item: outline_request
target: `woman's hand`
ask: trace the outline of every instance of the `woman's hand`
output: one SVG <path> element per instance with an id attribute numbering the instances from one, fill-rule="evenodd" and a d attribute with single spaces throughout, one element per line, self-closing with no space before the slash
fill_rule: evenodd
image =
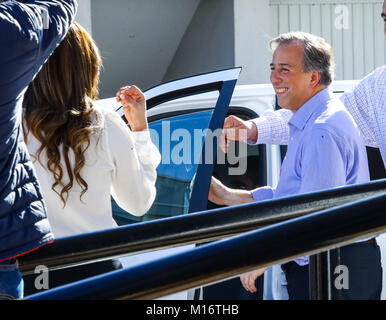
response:
<path id="1" fill-rule="evenodd" d="M 122 103 L 124 114 L 129 124 L 132 131 L 142 131 L 148 129 L 148 125 L 146 115 L 146 100 L 145 96 L 141 90 L 134 85 L 132 86 L 126 86 L 120 89 L 117 93 L 116 97 L 117 101 Z"/>

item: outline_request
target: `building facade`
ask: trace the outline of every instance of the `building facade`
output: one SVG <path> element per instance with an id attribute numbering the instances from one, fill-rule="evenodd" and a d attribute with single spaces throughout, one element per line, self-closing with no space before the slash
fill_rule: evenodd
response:
<path id="1" fill-rule="evenodd" d="M 336 63 L 336 79 L 359 79 L 385 63 L 386 47 L 381 16 L 382 0 L 181 0 L 115 0 L 110 2 L 102 0 L 80 0 L 77 20 L 90 31 L 101 49 L 104 60 L 104 68 L 101 75 L 101 98 L 113 96 L 121 85 L 134 83 L 144 90 L 162 82 L 190 75 L 238 66 L 244 67 L 238 84 L 265 83 L 269 82 L 269 64 L 272 55 L 268 48 L 268 40 L 282 32 L 302 30 L 322 36 L 333 46 Z"/>
<path id="2" fill-rule="evenodd" d="M 327 39 L 333 47 L 336 61 L 336 80 L 359 79 L 377 67 L 385 64 L 386 48 L 381 16 L 382 0 L 181 0 L 116 0 L 112 1 L 96 0 L 81 0 L 77 20 L 91 32 L 103 54 L 104 68 L 101 75 L 101 98 L 113 96 L 118 88 L 123 84 L 134 83 L 144 90 L 162 82 L 190 75 L 238 66 L 244 67 L 239 82 L 244 84 L 269 82 L 269 64 L 271 56 L 268 46 L 268 40 L 282 32 L 301 30 L 319 35 Z"/>

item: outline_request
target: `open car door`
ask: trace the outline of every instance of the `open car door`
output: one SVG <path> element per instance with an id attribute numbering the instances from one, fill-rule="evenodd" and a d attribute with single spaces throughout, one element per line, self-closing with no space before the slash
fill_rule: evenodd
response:
<path id="1" fill-rule="evenodd" d="M 147 100 L 147 114 L 152 140 L 159 149 L 161 156 L 161 162 L 157 169 L 156 198 L 152 206 L 144 216 L 138 217 L 129 214 L 119 207 L 112 198 L 113 216 L 119 225 L 142 222 L 206 210 L 209 189 L 217 148 L 218 140 L 228 108 L 241 68 L 234 68 L 195 76 L 168 82 L 152 88 L 144 92 Z M 194 244 L 185 246 L 133 255 L 121 259 L 123 266 L 128 267 L 167 255 L 193 248 Z M 167 298 L 178 299 L 188 299 L 187 291 Z M 117 103 L 115 107 L 118 113 L 123 117 L 123 111 Z"/>
<path id="2" fill-rule="evenodd" d="M 219 137 L 237 79 L 241 69 L 235 68 L 177 80 L 162 84 L 146 91 L 148 122 L 152 140 L 159 149 L 161 156 L 161 162 L 157 169 L 157 179 L 156 183 L 157 193 L 156 200 L 148 212 L 142 217 L 135 217 L 126 213 L 113 202 L 114 217 L 120 225 L 207 210 L 206 206 L 212 172 L 217 149 L 217 137 Z M 218 97 L 200 105 L 196 96 L 200 95 Z M 186 97 L 190 97 L 196 102 L 193 104 L 186 103 Z M 116 111 L 123 116 L 121 107 Z M 178 102 L 184 100 L 183 104 Z"/>

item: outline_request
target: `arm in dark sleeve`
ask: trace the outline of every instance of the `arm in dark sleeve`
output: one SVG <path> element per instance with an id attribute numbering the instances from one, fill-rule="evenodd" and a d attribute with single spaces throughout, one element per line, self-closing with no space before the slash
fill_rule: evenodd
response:
<path id="1" fill-rule="evenodd" d="M 45 61 L 64 38 L 71 24 L 74 20 L 77 8 L 77 4 L 76 0 L 52 0 L 46 1 L 42 0 L 38 1 L 34 0 L 30 0 L 23 3 L 33 11 L 36 18 L 32 20 L 39 23 L 35 26 L 38 31 L 41 49 L 39 53 L 42 55 L 37 58 Z"/>
<path id="2" fill-rule="evenodd" d="M 0 3 L 0 85 L 3 92 L 7 92 L 8 99 L 16 98 L 23 88 L 28 85 L 40 68 L 64 37 L 74 19 L 76 12 L 77 4 L 75 0 L 48 0 L 46 1 L 28 0 L 23 2 L 13 1 L 7 1 Z M 4 97 L 0 97 L 0 103 L 6 101 Z"/>

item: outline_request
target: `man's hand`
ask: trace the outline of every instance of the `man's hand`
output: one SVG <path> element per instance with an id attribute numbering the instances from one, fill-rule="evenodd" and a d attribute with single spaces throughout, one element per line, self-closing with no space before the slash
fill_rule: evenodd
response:
<path id="1" fill-rule="evenodd" d="M 264 273 L 268 268 L 265 267 L 260 269 L 243 274 L 240 277 L 241 282 L 244 288 L 249 292 L 253 293 L 257 291 L 255 284 L 256 279 Z"/>
<path id="2" fill-rule="evenodd" d="M 116 95 L 116 100 L 122 103 L 124 113 L 125 117 L 129 123 L 132 131 L 142 131 L 148 129 L 148 125 L 146 115 L 146 100 L 145 96 L 140 89 L 133 85 L 124 87 L 119 90 Z"/>
<path id="3" fill-rule="evenodd" d="M 217 179 L 213 177 L 211 179 L 210 189 L 209 191 L 208 200 L 209 200 L 214 203 L 220 205 L 227 205 L 227 201 L 226 201 L 230 196 L 231 192 L 229 188 L 224 185 Z"/>
<path id="4" fill-rule="evenodd" d="M 256 126 L 253 122 L 249 121 L 245 121 L 235 116 L 230 116 L 225 119 L 223 128 L 222 133 L 219 144 L 224 153 L 227 153 L 229 144 L 231 140 L 236 141 L 245 141 L 249 140 L 253 141 L 257 141 L 258 131 Z"/>
<path id="5" fill-rule="evenodd" d="M 223 184 L 216 178 L 212 177 L 211 182 L 208 198 L 213 203 L 220 205 L 224 205 L 228 206 L 240 204 L 254 202 L 253 197 L 250 191 L 238 189 L 232 189 L 227 187 Z"/>

